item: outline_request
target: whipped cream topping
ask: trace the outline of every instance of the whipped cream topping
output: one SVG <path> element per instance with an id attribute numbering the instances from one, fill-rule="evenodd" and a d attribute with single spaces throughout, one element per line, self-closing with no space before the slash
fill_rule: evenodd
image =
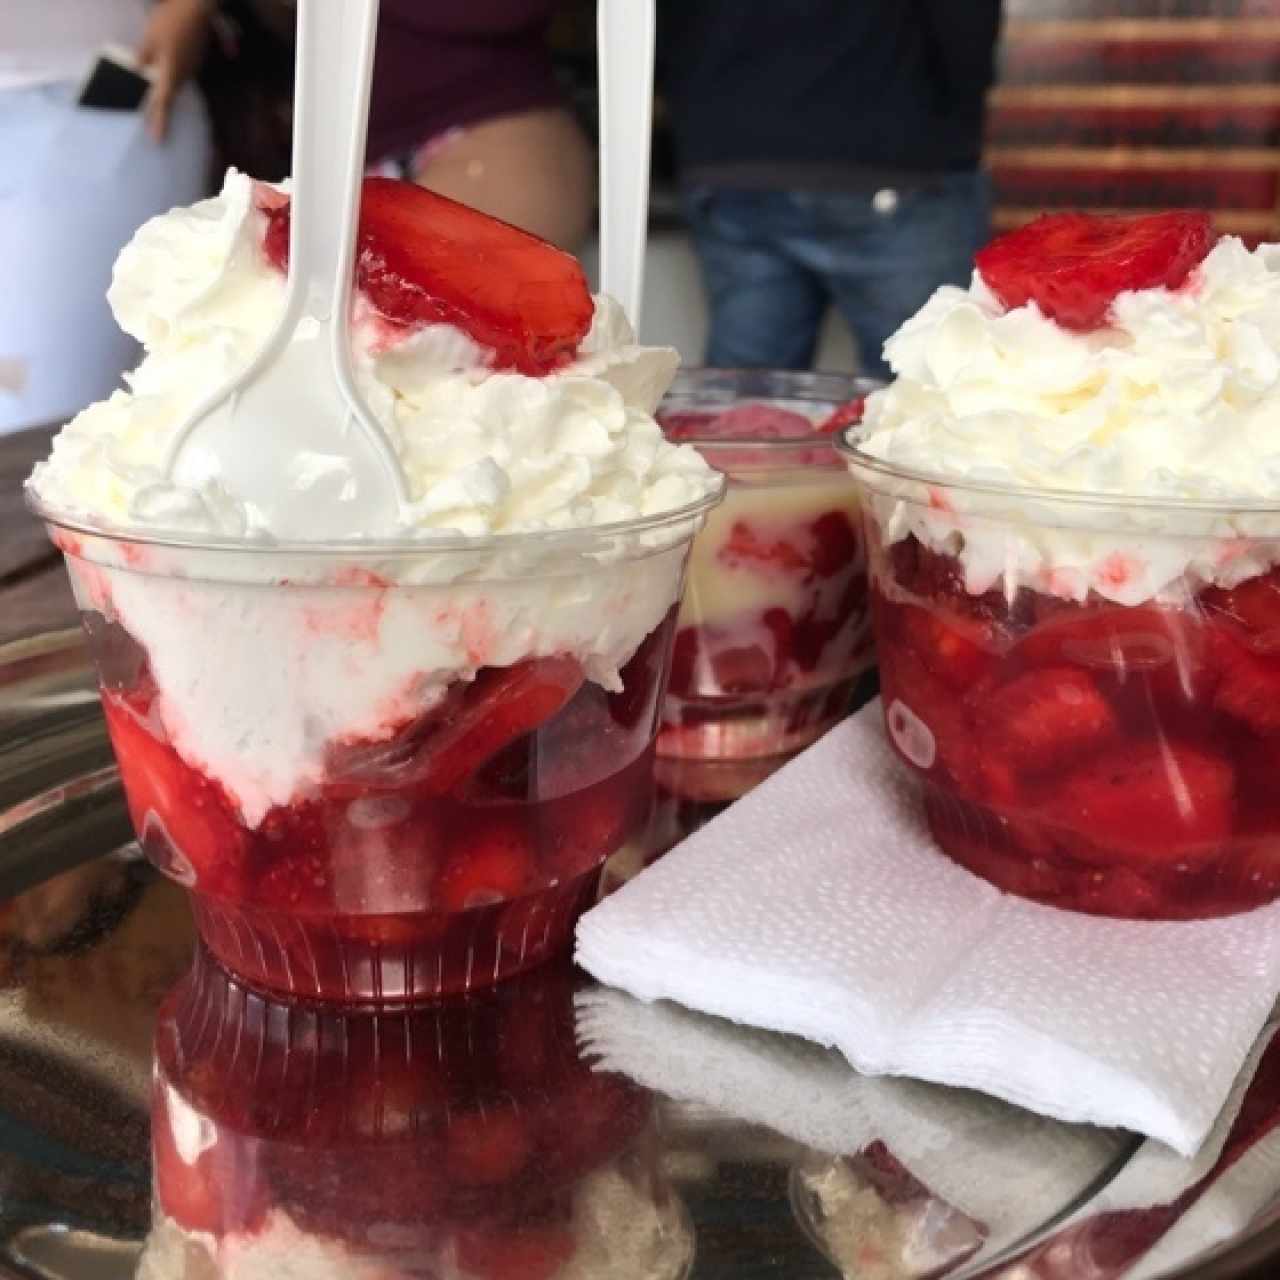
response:
<path id="1" fill-rule="evenodd" d="M 545 379 L 493 370 L 490 353 L 459 330 L 440 324 L 405 333 L 356 300 L 352 328 L 356 373 L 363 395 L 394 443 L 408 479 L 410 501 L 401 533 L 412 553 L 312 554 L 277 546 L 263 514 L 212 479 L 197 489 L 172 484 L 162 470 L 170 444 L 188 413 L 254 356 L 280 316 L 286 284 L 261 250 L 264 222 L 250 180 L 232 170 L 219 197 L 154 219 L 139 231 L 117 262 L 110 300 L 121 325 L 146 346 L 146 356 L 122 389 L 71 421 L 29 483 L 46 508 L 109 533 L 220 535 L 259 549 L 148 544 L 111 536 L 59 532 L 80 606 L 121 624 L 145 652 L 158 689 L 153 713 L 181 758 L 224 786 L 248 826 L 323 785 L 334 742 L 382 742 L 437 704 L 452 683 L 531 658 L 572 654 L 590 679 L 608 690 L 621 689 L 620 670 L 680 596 L 687 541 L 699 526 L 697 516 L 660 517 L 714 497 L 724 482 L 693 448 L 667 443 L 651 414 L 676 369 L 674 350 L 639 346 L 618 305 L 603 296 L 575 361 Z M 649 515 L 657 521 L 636 531 L 593 533 L 598 527 Z M 459 535 L 520 535 L 458 548 Z"/>
<path id="2" fill-rule="evenodd" d="M 675 350 L 639 346 L 619 305 L 602 295 L 576 360 L 545 379 L 491 369 L 491 353 L 451 326 L 435 325 L 409 332 L 392 327 L 359 300 L 353 309 L 352 338 L 357 381 L 365 400 L 389 434 L 406 474 L 410 501 L 399 532 L 412 539 L 450 530 L 472 535 L 586 527 L 677 509 L 712 494 L 719 480 L 694 449 L 667 443 L 651 414 L 678 365 Z M 195 489 L 174 485 L 163 474 L 169 449 L 181 425 L 206 397 L 250 363 L 283 312 L 285 280 L 262 253 L 265 217 L 257 208 L 251 179 L 231 170 L 218 197 L 156 217 L 142 227 L 118 258 L 108 299 L 122 328 L 144 345 L 146 356 L 114 395 L 82 412 L 56 438 L 50 460 L 39 465 L 29 483 L 42 502 L 59 513 L 113 528 L 270 539 L 273 532 L 262 512 L 212 479 Z M 318 477 L 299 472 L 281 483 L 309 484 Z"/>
<path id="3" fill-rule="evenodd" d="M 885 345 L 896 381 L 868 398 L 863 426 L 854 437 L 862 452 L 895 467 L 940 480 L 932 486 L 863 471 L 884 534 L 891 542 L 912 533 L 933 547 L 959 556 L 971 592 L 1025 585 L 1077 600 L 1093 592 L 1125 604 L 1193 589 L 1206 581 L 1232 585 L 1280 558 L 1280 549 L 1256 540 L 1280 538 L 1280 260 L 1280 245 L 1264 245 L 1251 252 L 1236 238 L 1222 238 L 1183 286 L 1121 293 L 1112 306 L 1110 327 L 1088 333 L 1068 332 L 1031 304 L 1006 311 L 976 272 L 969 288 L 943 287 Z M 1055 490 L 1123 501 L 1095 503 L 949 487 L 947 483 Z M 1217 509 L 1160 508 L 1159 501 L 1212 503 Z M 1234 504 L 1276 503 L 1272 512 L 1231 511 Z"/>

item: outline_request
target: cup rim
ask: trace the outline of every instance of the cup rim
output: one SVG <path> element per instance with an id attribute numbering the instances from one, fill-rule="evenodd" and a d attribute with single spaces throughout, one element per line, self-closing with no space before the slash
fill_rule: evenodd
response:
<path id="1" fill-rule="evenodd" d="M 613 538 L 635 536 L 698 519 L 721 502 L 729 483 L 723 474 L 716 474 L 709 493 L 680 507 L 620 521 L 569 528 L 473 535 L 451 530 L 432 531 L 418 538 L 378 539 L 281 540 L 266 538 L 255 540 L 210 534 L 188 534 L 180 531 L 116 526 L 61 512 L 46 504 L 29 485 L 23 489 L 28 509 L 49 527 L 85 537 L 178 550 L 262 556 L 266 555 L 398 558 L 450 553 L 499 552 L 528 548 L 575 551 L 588 550 Z"/>
<path id="2" fill-rule="evenodd" d="M 1148 494 L 1123 495 L 1105 492 L 958 479 L 948 475 L 887 462 L 866 452 L 857 437 L 866 430 L 862 425 L 855 425 L 833 435 L 833 445 L 856 476 L 865 471 L 884 478 L 996 498 L 1040 501 L 1105 511 L 1144 512 L 1178 512 L 1227 515 L 1256 513 L 1280 515 L 1280 498 L 1272 500 L 1179 498 Z"/>
<path id="3" fill-rule="evenodd" d="M 739 380 L 748 384 L 741 400 L 766 402 L 789 399 L 825 402 L 837 407 L 853 397 L 868 395 L 886 386 L 886 382 L 865 375 L 828 371 L 784 370 L 707 366 L 693 366 L 680 368 L 655 412 L 660 427 L 662 411 L 668 400 L 695 397 L 702 383 L 713 386 Z M 837 432 L 817 432 L 815 423 L 815 430 L 806 436 L 763 439 L 747 436 L 685 436 L 673 443 L 690 445 L 702 452 L 713 453 L 719 450 L 754 453 L 764 462 L 774 455 L 825 447 L 834 449 Z M 837 384 L 848 394 L 836 394 Z M 772 384 L 780 389 L 771 393 L 767 388 Z M 761 390 L 750 390 L 751 384 L 757 384 Z M 791 462 L 790 467 L 810 465 Z M 828 395 L 819 394 L 825 385 Z"/>

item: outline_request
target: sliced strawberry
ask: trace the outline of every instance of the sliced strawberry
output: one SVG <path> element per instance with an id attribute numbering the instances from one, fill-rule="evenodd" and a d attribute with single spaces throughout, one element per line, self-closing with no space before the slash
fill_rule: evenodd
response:
<path id="1" fill-rule="evenodd" d="M 881 654 L 882 699 L 889 742 L 904 759 L 936 780 L 944 773 L 960 791 L 975 791 L 979 773 L 979 758 L 976 739 L 961 699 L 908 648 L 900 646 Z"/>
<path id="2" fill-rule="evenodd" d="M 976 703 L 975 720 L 980 730 L 983 754 L 1003 757 L 1016 772 L 1035 773 L 1067 766 L 1088 753 L 1105 747 L 1120 733 L 1115 713 L 1089 676 L 1075 667 L 1058 667 L 1026 672 Z"/>
<path id="3" fill-rule="evenodd" d="M 1280 658 L 1260 657 L 1229 637 L 1224 630 L 1215 630 L 1212 640 L 1213 651 L 1221 674 L 1214 701 L 1217 708 L 1262 735 L 1280 734 Z"/>
<path id="4" fill-rule="evenodd" d="M 1192 610 L 1144 605 L 1135 607 L 1068 607 L 1052 611 L 1026 634 L 1012 653 L 1029 666 L 1056 668 L 1065 665 L 1084 667 L 1113 688 L 1136 680 L 1147 681 L 1163 698 L 1188 704 L 1209 695 L 1217 673 L 1210 659 L 1208 631 L 1199 615 Z"/>
<path id="5" fill-rule="evenodd" d="M 448 862 L 439 880 L 437 901 L 442 912 L 453 913 L 493 904 L 521 896 L 531 888 L 536 866 L 532 840 L 519 819 L 496 807 L 488 813 L 478 810 L 466 819 L 467 826 L 454 836 Z"/>
<path id="6" fill-rule="evenodd" d="M 434 729 L 426 756 L 426 785 L 434 794 L 449 794 L 473 776 L 481 766 L 507 746 L 535 730 L 564 708 L 582 685 L 586 675 L 575 658 L 564 656 L 533 659 L 505 668 L 486 668 L 479 672 L 460 709 L 447 722 Z"/>
<path id="7" fill-rule="evenodd" d="M 729 536 L 716 553 L 718 561 L 729 569 L 746 567 L 790 574 L 803 573 L 809 568 L 809 558 L 791 542 L 784 538 L 769 540 L 760 536 L 752 524 L 744 520 L 736 520 L 731 528 Z"/>
<path id="8" fill-rule="evenodd" d="M 161 1207 L 167 1216 L 187 1231 L 219 1233 L 223 1226 L 223 1197 L 215 1176 L 211 1149 L 205 1150 L 190 1165 L 182 1159 L 173 1136 L 163 1091 L 157 1090 L 152 1107 L 152 1140 L 153 1184 Z"/>
<path id="9" fill-rule="evenodd" d="M 1215 853 L 1232 832 L 1235 778 L 1227 759 L 1189 744 L 1155 741 L 1120 745 L 1077 767 L 1061 781 L 1044 805 L 1044 819 L 1085 836 L 1099 862 L 1128 861 L 1137 865 L 1175 865 L 1193 855 Z"/>
<path id="10" fill-rule="evenodd" d="M 995 628 L 978 620 L 932 608 L 903 604 L 894 608 L 903 641 L 937 677 L 959 692 L 968 692 L 991 668 L 996 640 Z"/>
<path id="11" fill-rule="evenodd" d="M 414 327 L 443 323 L 455 326 L 494 352 L 494 367 L 537 376 L 551 372 L 573 359 L 593 320 L 594 307 L 584 273 L 576 259 L 535 236 L 412 183 L 371 176 L 363 184 L 357 276 L 359 288 L 379 312 L 392 322 Z M 282 270 L 288 266 L 289 210 L 286 202 L 263 210 L 268 220 L 264 249 L 269 260 Z"/>
<path id="12" fill-rule="evenodd" d="M 833 509 L 822 514 L 810 524 L 810 529 L 814 542 L 812 565 L 819 578 L 829 578 L 848 569 L 860 559 L 860 538 L 847 512 Z"/>
<path id="13" fill-rule="evenodd" d="M 245 834 L 235 815 L 235 810 L 222 787 L 185 763 L 173 748 L 156 737 L 131 705 L 120 695 L 104 693 L 103 706 L 133 825 L 143 845 L 179 879 L 191 881 L 202 893 L 225 898 L 239 896 L 245 851 Z"/>
<path id="14" fill-rule="evenodd" d="M 1034 301 L 1044 314 L 1070 330 L 1087 331 L 1103 327 L 1114 299 L 1123 291 L 1179 287 L 1216 242 L 1207 212 L 1175 211 L 1134 217 L 1104 216 L 1075 213 L 1045 215 L 1018 229 L 996 238 L 976 255 L 976 265 L 985 283 L 1008 309 Z"/>
<path id="15" fill-rule="evenodd" d="M 750 402 L 736 405 L 719 412 L 699 411 L 661 412 L 659 420 L 668 438 L 674 441 L 707 440 L 725 441 L 733 440 L 801 439 L 815 434 L 815 424 L 805 415 L 768 404 Z"/>
<path id="16" fill-rule="evenodd" d="M 832 434 L 862 422 L 866 404 L 866 396 L 857 396 L 840 405 L 818 424 L 816 429 L 819 433 Z"/>
<path id="17" fill-rule="evenodd" d="M 1244 581 L 1232 589 L 1210 588 L 1201 595 L 1201 602 L 1208 612 L 1228 618 L 1244 632 L 1250 648 L 1260 653 L 1269 654 L 1280 652 L 1280 571 L 1273 571 Z"/>
<path id="18" fill-rule="evenodd" d="M 492 1110 L 451 1114 L 445 1137 L 446 1161 L 451 1179 L 464 1186 L 473 1187 L 500 1185 L 518 1176 L 527 1165 L 534 1149 L 533 1136 L 525 1119 L 515 1109 L 497 1107 Z"/>

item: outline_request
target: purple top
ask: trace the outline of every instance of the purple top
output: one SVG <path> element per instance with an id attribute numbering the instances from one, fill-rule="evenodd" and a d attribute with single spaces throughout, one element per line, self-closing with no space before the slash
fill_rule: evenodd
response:
<path id="1" fill-rule="evenodd" d="M 499 115 L 562 102 L 547 45 L 547 34 L 556 0 L 382 0 L 374 72 L 367 159 L 373 162 L 411 150 L 447 130 Z"/>

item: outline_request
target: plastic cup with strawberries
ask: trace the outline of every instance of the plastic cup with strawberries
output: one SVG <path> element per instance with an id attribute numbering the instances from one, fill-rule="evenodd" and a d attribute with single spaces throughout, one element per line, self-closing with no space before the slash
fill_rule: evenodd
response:
<path id="1" fill-rule="evenodd" d="M 355 1011 L 275 1002 L 237 983 L 202 953 L 191 972 L 165 1000 L 158 1015 L 152 1097 L 154 1222 L 138 1276 L 158 1278 L 184 1273 L 217 1276 L 463 1276 L 480 1280 L 552 1280 L 558 1276 L 613 1276 L 676 1280 L 687 1271 L 693 1244 L 687 1216 L 660 1169 L 652 1095 L 620 1076 L 595 1071 L 580 1055 L 575 1041 L 573 976 L 556 964 L 470 999 L 399 1011 Z"/>
<path id="2" fill-rule="evenodd" d="M 841 438 L 862 494 L 886 726 L 894 748 L 919 781 L 933 838 L 951 858 L 1007 891 L 1062 908 L 1122 918 L 1185 919 L 1243 912 L 1280 897 L 1280 494 L 1272 428 L 1280 403 L 1274 318 L 1280 305 L 1274 248 L 1214 235 L 1208 214 L 1180 210 L 1136 216 L 1045 215 L 980 250 L 970 287 L 941 287 L 885 346 L 896 380 L 867 403 L 863 423 Z"/>
<path id="3" fill-rule="evenodd" d="M 100 679 L 103 704 L 133 824 L 146 854 L 164 873 L 189 887 L 199 933 L 221 964 L 255 987 L 292 997 L 345 1002 L 406 1002 L 489 986 L 563 949 L 609 855 L 646 837 L 652 798 L 652 751 L 690 541 L 717 493 L 679 510 L 590 529 L 473 537 L 449 532 L 418 543 L 287 544 L 106 533 L 43 513 L 65 558 Z"/>
<path id="4" fill-rule="evenodd" d="M 847 713 L 856 682 L 873 664 L 864 555 L 855 486 L 833 444 L 833 432 L 857 419 L 862 397 L 878 385 L 870 380 L 835 374 L 709 369 L 681 371 L 657 413 L 668 439 L 691 444 L 729 480 L 726 497 L 694 542 L 686 591 L 679 613 L 673 665 L 658 741 L 658 770 L 663 806 L 662 843 L 672 843 L 768 775 Z"/>
<path id="5" fill-rule="evenodd" d="M 1008 892 L 1063 908 L 1124 918 L 1180 919 L 1247 911 L 1280 896 L 1280 580 L 1274 531 L 1280 509 L 1134 499 L 954 482 L 908 471 L 863 452 L 854 436 L 848 458 L 862 488 L 885 723 L 893 749 L 918 780 L 933 839 L 949 857 Z"/>

